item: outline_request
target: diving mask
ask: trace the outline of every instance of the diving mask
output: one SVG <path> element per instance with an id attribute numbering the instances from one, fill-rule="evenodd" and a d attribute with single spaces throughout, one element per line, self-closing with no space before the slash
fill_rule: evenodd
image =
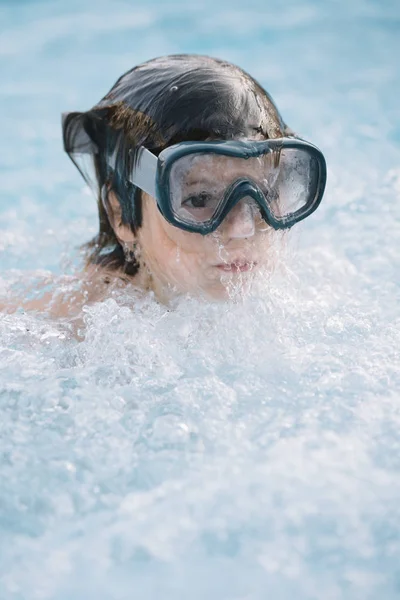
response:
<path id="1" fill-rule="evenodd" d="M 143 147 L 139 149 L 139 153 L 129 177 L 130 182 L 155 198 L 160 212 L 172 224 L 182 229 L 206 235 L 214 231 L 238 202 L 244 200 L 259 210 L 264 220 L 275 229 L 289 228 L 315 211 L 323 196 L 326 180 L 326 162 L 320 150 L 307 142 L 293 137 L 261 141 L 239 140 L 233 141 L 183 142 L 164 149 L 158 157 Z M 112 156 L 109 165 L 114 168 Z"/>

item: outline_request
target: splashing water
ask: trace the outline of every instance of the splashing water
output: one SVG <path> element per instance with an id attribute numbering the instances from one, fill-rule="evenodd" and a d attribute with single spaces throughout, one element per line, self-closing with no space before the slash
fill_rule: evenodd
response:
<path id="1" fill-rule="evenodd" d="M 3 297 L 41 283 L 40 294 L 53 285 L 54 273 L 72 273 L 80 261 L 72 250 L 96 232 L 95 203 L 80 190 L 80 182 L 61 155 L 58 115 L 62 110 L 90 107 L 122 71 L 149 57 L 171 52 L 196 51 L 223 56 L 244 66 L 271 91 L 288 122 L 325 149 L 330 170 L 328 192 L 317 214 L 285 236 L 284 244 L 273 246 L 277 267 L 270 277 L 253 281 L 252 293 L 228 303 L 208 303 L 192 298 L 180 299 L 167 309 L 150 295 L 133 297 L 129 288 L 84 309 L 84 338 L 75 337 L 69 322 L 31 313 L 0 314 L 0 598 L 6 600 L 116 600 L 165 598 L 226 600 L 395 599 L 400 595 L 400 403 L 400 343 L 399 276 L 400 190 L 397 64 L 400 14 L 396 2 L 288 2 L 285 9 L 278 3 L 252 2 L 246 9 L 206 2 L 204 13 L 179 3 L 144 5 L 98 2 L 72 2 L 2 4 L 1 61 L 5 75 L 0 85 L 0 102 L 7 117 L 2 141 L 1 258 L 0 292 Z M 74 285 L 72 277 L 58 293 L 70 292 Z"/>

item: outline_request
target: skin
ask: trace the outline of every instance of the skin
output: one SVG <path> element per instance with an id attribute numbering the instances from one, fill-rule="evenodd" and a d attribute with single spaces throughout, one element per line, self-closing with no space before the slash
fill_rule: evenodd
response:
<path id="1" fill-rule="evenodd" d="M 144 226 L 139 230 L 137 239 L 141 253 L 141 259 L 146 268 L 142 270 L 141 277 L 151 281 L 151 287 L 160 299 L 179 293 L 187 293 L 205 296 L 214 299 L 223 299 L 229 296 L 230 290 L 237 280 L 242 280 L 257 270 L 266 262 L 264 258 L 269 242 L 265 223 L 260 217 L 255 219 L 243 201 L 236 206 L 215 233 L 205 236 L 180 230 L 166 221 L 157 208 L 155 200 L 146 194 L 144 198 Z"/>
<path id="2" fill-rule="evenodd" d="M 255 272 L 268 265 L 272 229 L 263 220 L 257 207 L 251 199 L 242 199 L 229 213 L 217 230 L 211 234 L 205 235 L 185 231 L 167 222 L 158 209 L 155 199 L 146 193 L 142 193 L 143 211 L 143 224 L 135 236 L 129 227 L 121 223 L 121 209 L 115 194 L 109 191 L 105 206 L 111 224 L 120 243 L 133 250 L 141 265 L 139 272 L 135 277 L 135 282 L 139 287 L 152 290 L 162 302 L 177 294 L 188 293 L 214 299 L 223 299 L 229 297 L 234 289 L 247 282 Z M 179 204 L 187 198 L 197 194 L 211 186 L 218 192 L 223 190 L 242 175 L 249 175 L 259 180 L 261 173 L 265 173 L 265 164 L 257 159 L 253 162 L 225 157 L 210 157 L 204 162 L 194 165 L 189 172 L 184 172 L 185 189 L 180 190 Z M 204 217 L 204 209 L 192 207 L 188 210 L 191 215 Z"/>
<path id="3" fill-rule="evenodd" d="M 166 303 L 176 295 L 186 293 L 211 299 L 225 299 L 231 296 L 237 287 L 243 289 L 257 271 L 268 264 L 268 249 L 270 245 L 272 231 L 261 217 L 249 209 L 248 204 L 242 200 L 234 208 L 216 232 L 206 236 L 181 230 L 168 223 L 158 210 L 155 199 L 143 193 L 143 223 L 135 238 L 130 228 L 121 223 L 121 209 L 116 197 L 111 191 L 108 195 L 107 209 L 110 221 L 120 243 L 134 249 L 141 265 L 138 274 L 132 278 L 117 272 L 108 272 L 95 266 L 87 268 L 81 277 L 64 277 L 53 282 L 51 277 L 42 282 L 44 287 L 57 282 L 57 289 L 41 295 L 38 287 L 38 298 L 30 300 L 12 300 L 0 305 L 0 310 L 11 314 L 19 308 L 29 311 L 46 312 L 50 317 L 73 319 L 75 331 L 82 327 L 81 313 L 84 305 L 103 300 L 115 290 L 120 289 L 130 283 L 143 290 L 152 290 L 160 301 Z"/>
<path id="4" fill-rule="evenodd" d="M 257 207 L 251 199 L 242 199 L 230 212 L 216 231 L 208 235 L 187 232 L 167 222 L 160 212 L 155 199 L 146 193 L 142 193 L 143 223 L 135 236 L 129 226 L 123 224 L 120 204 L 114 192 L 110 189 L 103 202 L 111 225 L 120 244 L 134 252 L 140 264 L 139 272 L 132 278 L 121 272 L 108 272 L 96 266 L 88 267 L 81 277 L 65 277 L 57 282 L 57 289 L 32 300 L 0 305 L 0 310 L 11 313 L 20 308 L 30 311 L 43 311 L 53 317 L 75 319 L 77 327 L 81 327 L 81 312 L 84 305 L 103 300 L 115 290 L 130 283 L 141 290 L 152 290 L 160 301 L 167 303 L 174 296 L 186 293 L 211 299 L 226 299 L 246 288 L 256 272 L 271 266 L 271 247 L 273 231 L 262 218 Z M 228 159 L 196 167 L 187 179 L 188 187 L 183 192 L 189 196 L 213 185 L 222 190 L 240 176 L 247 174 L 259 180 L 261 171 L 265 173 L 265 164 L 257 163 L 252 164 Z M 45 280 L 44 285 L 53 283 Z"/>

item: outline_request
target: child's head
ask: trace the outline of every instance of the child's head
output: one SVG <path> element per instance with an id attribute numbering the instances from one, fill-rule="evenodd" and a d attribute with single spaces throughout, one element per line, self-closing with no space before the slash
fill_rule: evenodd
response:
<path id="1" fill-rule="evenodd" d="M 176 55 L 152 60 L 136 67 L 121 77 L 106 96 L 92 110 L 82 113 L 69 113 L 64 120 L 64 143 L 67 151 L 83 174 L 88 175 L 79 157 L 93 155 L 95 179 L 99 202 L 100 231 L 91 246 L 90 262 L 124 271 L 142 282 L 149 277 L 154 288 L 171 286 L 180 291 L 202 290 L 212 296 L 223 296 L 227 282 L 242 272 L 259 268 L 268 261 L 268 250 L 274 230 L 283 226 L 284 219 L 275 218 L 266 205 L 271 203 L 272 193 L 271 172 L 276 178 L 283 145 L 271 151 L 249 149 L 244 145 L 249 141 L 273 140 L 292 136 L 268 93 L 249 75 L 232 64 L 208 57 L 192 55 Z M 148 165 L 141 164 L 142 147 L 157 156 L 165 149 L 183 142 L 210 142 L 246 139 L 238 149 L 223 144 L 214 152 L 215 144 L 184 145 L 183 159 L 175 161 L 161 189 L 160 174 L 154 175 L 157 184 L 139 186 L 140 180 L 152 181 L 146 170 L 153 167 L 151 154 L 147 153 Z M 204 212 L 205 201 L 212 194 L 216 200 L 213 214 Z M 291 161 L 291 175 L 300 173 L 296 154 L 296 165 Z M 172 206 L 177 197 L 181 198 L 178 213 Z M 324 181 L 319 181 L 318 203 L 322 194 Z M 184 199 L 183 186 L 190 192 Z M 267 194 L 263 184 L 271 184 Z M 291 186 L 285 182 L 285 194 Z M 135 175 L 135 168 L 143 174 Z"/>

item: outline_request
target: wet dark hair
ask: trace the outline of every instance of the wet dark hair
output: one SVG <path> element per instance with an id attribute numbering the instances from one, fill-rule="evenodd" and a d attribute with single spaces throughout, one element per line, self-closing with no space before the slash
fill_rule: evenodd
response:
<path id="1" fill-rule="evenodd" d="M 283 121 L 271 97 L 256 80 L 240 68 L 225 61 L 205 56 L 193 55 L 173 55 L 154 59 L 135 67 L 120 77 L 105 97 L 89 111 L 68 113 L 63 120 L 63 136 L 65 150 L 88 182 L 89 177 L 79 158 L 89 155 L 93 161 L 95 183 L 99 212 L 99 233 L 86 247 L 88 263 L 101 265 L 113 269 L 122 269 L 131 276 L 137 272 L 138 263 L 125 261 L 124 253 L 116 238 L 101 200 L 102 186 L 109 186 L 115 193 L 121 205 L 123 223 L 128 224 L 135 233 L 142 224 L 141 191 L 127 180 L 135 161 L 139 147 L 144 146 L 157 155 L 165 148 L 181 141 L 204 141 L 210 139 L 225 140 L 260 135 L 266 139 L 282 137 L 291 133 Z M 112 171 L 106 158 L 116 152 L 116 166 Z"/>

